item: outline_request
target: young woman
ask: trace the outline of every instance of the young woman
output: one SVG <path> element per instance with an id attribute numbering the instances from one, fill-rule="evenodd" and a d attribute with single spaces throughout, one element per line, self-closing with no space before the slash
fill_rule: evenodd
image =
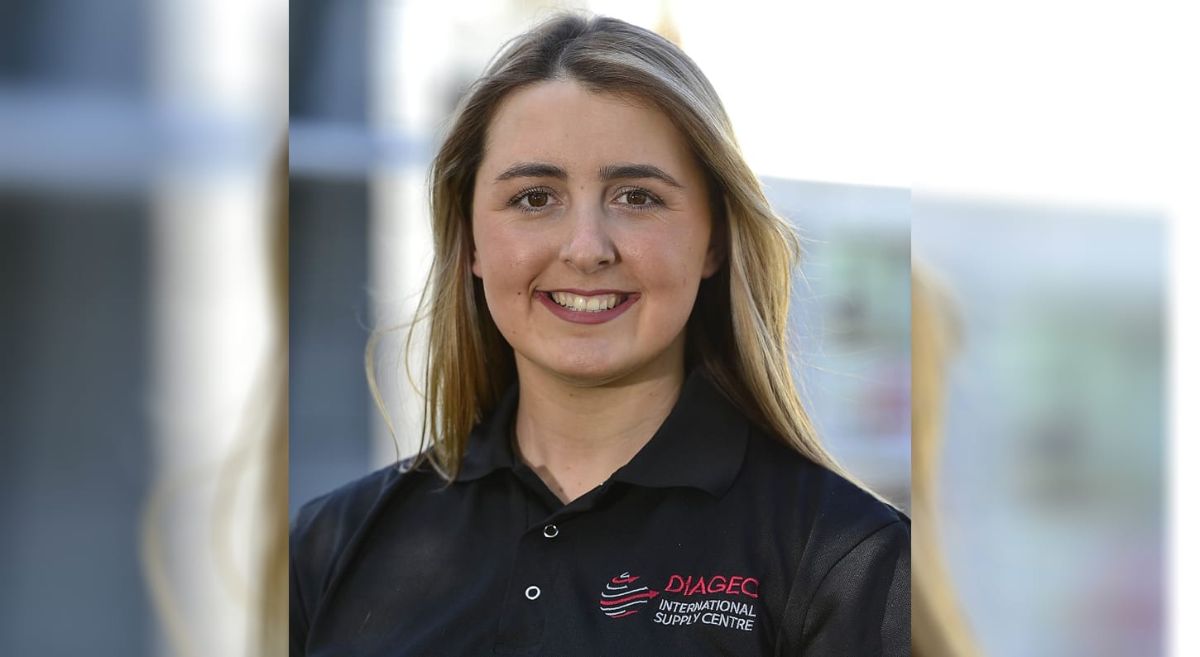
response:
<path id="1" fill-rule="evenodd" d="M 419 454 L 306 504 L 293 525 L 291 543 L 291 651 L 293 655 L 848 655 L 909 655 L 909 522 L 905 516 L 848 480 L 821 447 L 797 395 L 788 366 L 787 306 L 798 241 L 772 209 L 740 154 L 718 96 L 691 59 L 666 39 L 618 20 L 564 14 L 511 41 L 468 92 L 435 159 L 431 174 L 435 257 L 425 301 L 431 323 L 425 445 Z"/>

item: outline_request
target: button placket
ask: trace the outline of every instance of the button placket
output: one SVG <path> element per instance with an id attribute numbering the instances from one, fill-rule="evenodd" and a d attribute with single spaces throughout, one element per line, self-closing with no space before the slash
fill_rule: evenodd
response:
<path id="1" fill-rule="evenodd" d="M 496 654 L 509 655 L 530 655 L 539 648 L 547 630 L 547 624 L 556 607 L 554 597 L 561 581 L 560 565 L 554 556 L 562 551 L 555 542 L 562 539 L 559 524 L 552 510 L 548 513 L 531 499 L 526 511 L 531 522 L 519 540 L 506 600 L 516 602 L 502 607 L 495 648 Z"/>

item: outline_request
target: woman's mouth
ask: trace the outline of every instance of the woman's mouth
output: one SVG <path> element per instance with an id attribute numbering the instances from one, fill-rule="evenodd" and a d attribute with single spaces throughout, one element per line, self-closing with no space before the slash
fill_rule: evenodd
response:
<path id="1" fill-rule="evenodd" d="M 598 312 L 611 309 L 623 301 L 629 295 L 621 294 L 605 294 L 593 296 L 586 296 L 565 292 L 554 291 L 549 293 L 552 299 L 561 306 L 570 310 L 588 312 Z"/>
<path id="2" fill-rule="evenodd" d="M 641 297 L 636 293 L 613 291 L 598 291 L 585 293 L 564 290 L 550 291 L 539 290 L 534 293 L 541 302 L 554 314 L 562 319 L 573 323 L 594 324 L 606 322 L 620 315 Z"/>

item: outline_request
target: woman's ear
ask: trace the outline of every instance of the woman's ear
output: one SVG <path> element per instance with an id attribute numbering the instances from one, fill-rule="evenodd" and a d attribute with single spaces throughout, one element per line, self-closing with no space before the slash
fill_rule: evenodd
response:
<path id="1" fill-rule="evenodd" d="M 713 236 L 710 242 L 706 255 L 702 272 L 702 278 L 707 279 L 716 273 L 724 263 L 725 259 L 725 253 L 724 240 L 718 236 Z"/>
<path id="2" fill-rule="evenodd" d="M 728 251 L 728 224 L 726 212 L 718 210 L 714 218 L 712 230 L 702 272 L 702 278 L 707 279 L 716 273 L 725 263 Z"/>
<path id="3" fill-rule="evenodd" d="M 728 251 L 729 213 L 725 195 L 711 170 L 706 169 L 706 182 L 708 198 L 708 205 L 712 220 L 710 238 L 702 272 L 702 278 L 706 279 L 711 277 L 724 265 Z"/>
<path id="4" fill-rule="evenodd" d="M 478 254 L 473 232 L 473 225 L 466 234 L 462 236 L 466 242 L 466 247 L 470 254 L 471 272 L 477 277 L 482 278 Z"/>
<path id="5" fill-rule="evenodd" d="M 466 224 L 466 230 L 458 237 L 463 240 L 470 255 L 471 270 L 475 277 L 482 279 L 481 269 L 475 237 L 474 230 L 474 219 L 471 208 L 469 207 L 464 210 L 464 216 L 469 218 Z"/>

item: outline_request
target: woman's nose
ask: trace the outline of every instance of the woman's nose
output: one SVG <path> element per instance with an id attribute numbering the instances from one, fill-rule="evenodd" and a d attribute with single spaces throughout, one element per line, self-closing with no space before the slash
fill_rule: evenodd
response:
<path id="1" fill-rule="evenodd" d="M 561 260 L 584 273 L 591 273 L 615 263 L 618 257 L 615 246 L 609 234 L 605 216 L 600 210 L 582 209 L 570 213 L 570 232 L 562 247 Z"/>

